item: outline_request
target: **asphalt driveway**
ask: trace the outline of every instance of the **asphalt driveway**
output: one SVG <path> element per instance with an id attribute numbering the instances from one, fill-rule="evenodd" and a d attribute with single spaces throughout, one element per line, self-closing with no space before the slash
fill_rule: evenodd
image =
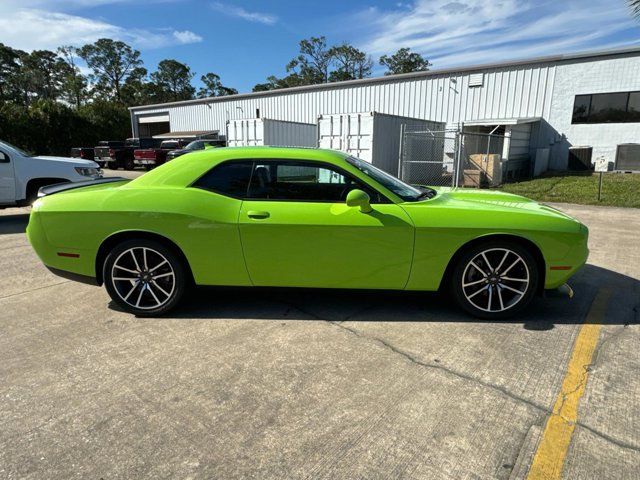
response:
<path id="1" fill-rule="evenodd" d="M 500 323 L 468 319 L 436 294 L 299 290 L 202 288 L 191 292 L 185 305 L 168 318 L 137 319 L 116 309 L 103 289 L 70 282 L 50 274 L 40 263 L 23 235 L 28 213 L 23 208 L 0 212 L 0 478 L 9 478 L 386 478 L 526 478 L 536 461 L 553 461 L 539 452 L 549 439 L 548 428 L 557 400 L 575 392 L 563 393 L 587 325 L 596 327 L 592 358 L 587 365 L 578 365 L 580 380 L 576 419 L 560 418 L 572 430 L 562 463 L 562 478 L 638 478 L 640 467 L 640 242 L 640 210 L 560 205 L 563 210 L 587 223 L 591 231 L 591 262 L 573 279 L 574 299 L 560 296 L 537 300 L 521 318 Z"/>

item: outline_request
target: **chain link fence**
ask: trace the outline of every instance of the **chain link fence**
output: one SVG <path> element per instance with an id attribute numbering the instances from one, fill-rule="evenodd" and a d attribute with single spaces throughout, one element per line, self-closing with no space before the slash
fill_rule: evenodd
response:
<path id="1" fill-rule="evenodd" d="M 500 185 L 505 181 L 528 176 L 529 160 L 508 162 L 503 159 L 503 151 L 506 139 L 502 134 L 466 132 L 455 130 L 434 131 L 407 126 L 403 126 L 401 133 L 401 144 L 398 169 L 398 176 L 407 183 L 420 185 L 482 188 Z"/>

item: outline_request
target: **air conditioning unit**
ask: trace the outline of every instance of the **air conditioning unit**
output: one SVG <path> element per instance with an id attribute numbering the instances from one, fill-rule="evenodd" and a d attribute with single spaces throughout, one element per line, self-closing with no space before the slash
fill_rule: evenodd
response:
<path id="1" fill-rule="evenodd" d="M 578 147 L 569 147 L 568 168 L 571 171 L 578 171 L 593 170 L 592 159 L 593 147 L 589 146 L 582 146 Z"/>
<path id="2" fill-rule="evenodd" d="M 619 144 L 617 148 L 615 166 L 615 170 L 628 171 L 640 171 L 640 144 Z"/>

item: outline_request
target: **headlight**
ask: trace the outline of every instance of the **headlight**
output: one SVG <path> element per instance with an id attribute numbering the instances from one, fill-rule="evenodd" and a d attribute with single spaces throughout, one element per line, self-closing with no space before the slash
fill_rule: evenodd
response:
<path id="1" fill-rule="evenodd" d="M 81 167 L 75 167 L 76 172 L 81 175 L 84 176 L 96 178 L 96 177 L 100 177 L 102 176 L 102 172 L 99 168 Z"/>

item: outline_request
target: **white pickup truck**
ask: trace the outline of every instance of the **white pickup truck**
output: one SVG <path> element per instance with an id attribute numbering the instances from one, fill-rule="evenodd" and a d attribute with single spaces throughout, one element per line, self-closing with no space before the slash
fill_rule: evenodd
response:
<path id="1" fill-rule="evenodd" d="M 48 185 L 64 182 L 72 182 L 83 181 L 102 177 L 102 172 L 97 163 L 87 160 L 72 158 L 41 156 L 32 156 L 20 149 L 0 140 L 0 208 L 29 205 L 36 199 L 39 188 Z"/>

